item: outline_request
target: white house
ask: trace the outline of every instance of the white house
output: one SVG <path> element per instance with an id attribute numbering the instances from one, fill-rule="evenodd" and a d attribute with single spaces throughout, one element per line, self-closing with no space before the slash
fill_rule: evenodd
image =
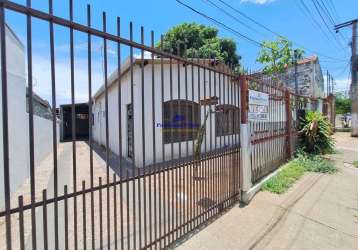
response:
<path id="1" fill-rule="evenodd" d="M 132 75 L 130 59 L 125 60 L 121 69 L 120 77 L 121 85 L 121 139 L 119 143 L 119 120 L 118 89 L 119 85 L 118 72 L 113 72 L 108 81 L 108 114 L 109 150 L 118 155 L 121 142 L 122 149 L 122 158 L 134 163 L 138 167 L 147 166 L 156 162 L 161 162 L 193 155 L 193 143 L 196 139 L 198 129 L 205 120 L 205 115 L 211 107 L 212 111 L 208 116 L 205 136 L 200 151 L 205 152 L 239 143 L 239 87 L 238 82 L 221 73 L 217 73 L 194 66 L 188 65 L 172 60 L 172 65 L 169 58 L 143 59 L 133 58 Z M 93 97 L 93 107 L 92 111 L 93 121 L 93 135 L 94 141 L 106 147 L 105 89 L 103 85 Z M 214 106 L 200 105 L 200 101 L 211 97 L 213 101 L 218 98 L 218 105 Z M 219 68 L 225 67 L 214 60 L 202 59 L 201 63 Z M 133 82 L 133 101 L 131 97 L 131 82 Z M 143 97 L 142 99 L 142 78 L 144 82 Z"/>

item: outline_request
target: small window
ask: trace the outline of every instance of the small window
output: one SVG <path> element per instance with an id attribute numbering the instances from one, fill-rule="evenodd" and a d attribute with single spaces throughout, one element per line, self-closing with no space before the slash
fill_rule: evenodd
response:
<path id="1" fill-rule="evenodd" d="M 194 140 L 196 139 L 198 129 L 201 125 L 200 120 L 200 105 L 197 103 L 185 100 L 172 100 L 164 103 L 163 106 L 163 112 L 164 120 L 162 126 L 163 136 L 163 140 L 165 144 L 185 141 Z"/>
<path id="2" fill-rule="evenodd" d="M 216 108 L 215 120 L 215 124 L 216 136 L 223 136 L 237 134 L 239 133 L 240 124 L 239 115 L 239 108 L 235 106 L 226 104 L 222 105 L 218 105 Z"/>

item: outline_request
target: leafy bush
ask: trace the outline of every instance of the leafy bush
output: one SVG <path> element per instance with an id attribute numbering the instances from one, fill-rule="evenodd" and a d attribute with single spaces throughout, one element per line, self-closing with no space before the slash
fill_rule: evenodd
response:
<path id="1" fill-rule="evenodd" d="M 301 122 L 301 129 L 299 132 L 301 147 L 306 153 L 313 154 L 319 154 L 334 153 L 334 141 L 332 137 L 332 133 L 333 131 L 331 123 L 319 112 L 309 111 Z"/>

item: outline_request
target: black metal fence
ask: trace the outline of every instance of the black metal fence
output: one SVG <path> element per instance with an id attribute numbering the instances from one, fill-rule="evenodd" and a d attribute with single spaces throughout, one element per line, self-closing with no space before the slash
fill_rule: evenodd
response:
<path id="1" fill-rule="evenodd" d="M 128 25 L 129 39 L 122 37 L 120 19 L 116 23 L 117 34 L 107 33 L 106 14 L 103 12 L 103 30 L 91 27 L 91 10 L 88 5 L 86 26 L 74 21 L 73 2 L 69 1 L 69 20 L 53 15 L 53 0 L 49 0 L 49 11 L 45 12 L 33 9 L 29 0 L 25 6 L 9 1 L 0 1 L 1 73 L 2 90 L 3 160 L 4 209 L 0 211 L 1 247 L 9 249 L 79 249 L 113 248 L 117 249 L 164 248 L 224 210 L 238 200 L 240 192 L 240 160 L 239 115 L 239 80 L 230 67 L 214 60 L 186 59 L 165 52 L 160 48 L 154 46 L 154 32 L 150 34 L 151 45 L 145 45 L 145 30 L 141 27 L 141 42 L 135 42 L 133 38 L 133 24 Z M 22 139 L 29 142 L 29 183 L 22 192 L 12 192 L 11 161 L 8 154 L 11 149 L 10 125 L 8 109 L 8 86 L 13 83 L 8 79 L 7 63 L 12 54 L 7 50 L 6 29 L 6 15 L 10 11 L 26 17 L 26 52 L 29 107 L 28 124 L 21 124 L 29 133 L 29 137 Z M 36 148 L 34 141 L 33 80 L 33 29 L 32 24 L 34 20 L 40 20 L 47 23 L 50 54 L 51 97 L 50 101 L 52 109 L 52 136 L 53 146 L 48 167 L 49 179 L 45 180 L 34 159 Z M 65 83 L 56 81 L 56 26 L 69 30 L 69 63 L 67 72 L 70 76 L 70 92 L 72 124 L 72 141 L 58 144 L 56 109 L 58 105 L 56 97 L 56 87 Z M 85 42 L 89 116 L 89 141 L 79 141 L 76 137 L 76 74 L 78 69 L 76 65 L 76 48 L 74 40 L 75 32 L 88 37 Z M 92 47 L 94 38 L 102 40 L 104 84 L 96 93 L 93 89 L 93 73 L 95 66 Z M 114 72 L 109 72 L 108 42 L 114 45 Z"/>

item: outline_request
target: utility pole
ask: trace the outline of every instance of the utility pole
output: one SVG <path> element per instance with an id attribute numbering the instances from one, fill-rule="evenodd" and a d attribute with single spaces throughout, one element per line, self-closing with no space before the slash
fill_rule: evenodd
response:
<path id="1" fill-rule="evenodd" d="M 358 51 L 357 45 L 358 41 L 357 40 L 357 33 L 358 19 L 355 19 L 335 26 L 335 28 L 336 32 L 345 27 L 352 26 L 352 41 L 351 46 L 352 50 L 351 65 L 352 80 L 350 90 L 350 97 L 352 100 L 352 131 L 351 135 L 355 137 L 358 137 L 358 58 L 357 49 Z"/>
<path id="2" fill-rule="evenodd" d="M 329 73 L 327 69 L 326 76 L 326 88 L 327 96 L 331 95 L 330 94 L 330 90 L 329 79 Z"/>
<path id="3" fill-rule="evenodd" d="M 299 94 L 298 85 L 298 77 L 297 73 L 298 69 L 297 70 L 298 66 L 298 52 L 295 48 L 294 53 L 294 66 L 295 82 L 295 92 L 297 96 Z"/>

